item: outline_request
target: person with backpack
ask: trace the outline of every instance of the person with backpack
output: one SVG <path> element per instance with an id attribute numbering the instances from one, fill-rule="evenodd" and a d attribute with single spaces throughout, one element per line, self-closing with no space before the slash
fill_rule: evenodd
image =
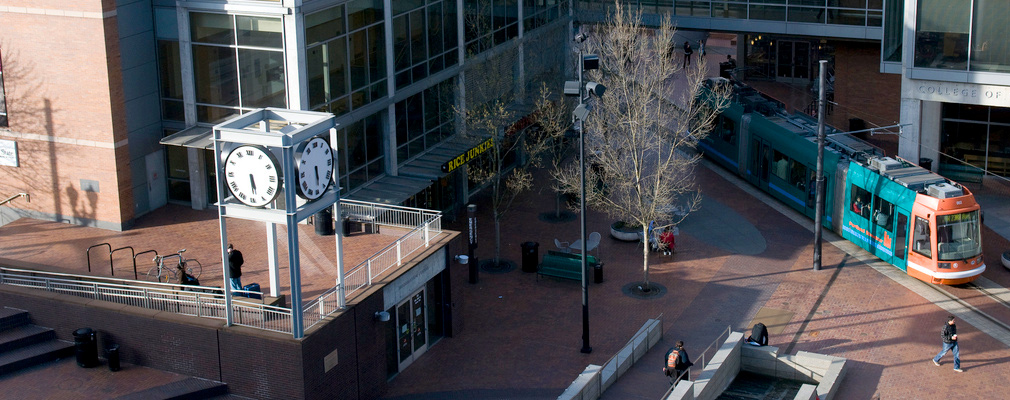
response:
<path id="1" fill-rule="evenodd" d="M 939 360 L 949 351 L 953 349 L 954 364 L 954 371 L 959 372 L 964 372 L 960 367 L 959 349 L 956 330 L 955 317 L 951 315 L 947 318 L 947 322 L 942 329 L 941 336 L 943 344 L 943 349 L 934 357 L 932 359 L 933 365 L 940 366 Z"/>
<path id="2" fill-rule="evenodd" d="M 177 274 L 179 277 L 179 282 L 181 285 L 185 285 L 200 286 L 199 282 L 197 278 L 187 273 L 182 265 L 177 265 Z"/>
<path id="3" fill-rule="evenodd" d="M 690 360 L 688 354 L 684 348 L 684 341 L 677 341 L 675 347 L 669 349 L 664 358 L 664 365 L 663 369 L 664 373 L 670 380 L 671 385 L 678 383 L 684 372 L 693 364 Z"/>

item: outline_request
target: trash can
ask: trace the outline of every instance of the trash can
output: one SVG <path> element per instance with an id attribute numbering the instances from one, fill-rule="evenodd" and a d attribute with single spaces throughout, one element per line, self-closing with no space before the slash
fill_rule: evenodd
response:
<path id="1" fill-rule="evenodd" d="M 334 230 L 332 214 L 329 208 L 325 208 L 316 213 L 314 222 L 316 234 L 322 236 L 334 235 Z"/>
<path id="2" fill-rule="evenodd" d="M 539 243 L 527 241 L 521 244 L 522 252 L 522 272 L 536 272 L 539 258 L 538 251 Z"/>
<path id="3" fill-rule="evenodd" d="M 592 265 L 594 277 L 594 283 L 599 284 L 603 282 L 603 277 L 602 264 L 598 263 Z"/>
<path id="4" fill-rule="evenodd" d="M 119 344 L 113 344 L 107 348 L 107 356 L 108 366 L 109 370 L 115 372 L 121 369 L 120 361 Z"/>
<path id="5" fill-rule="evenodd" d="M 919 161 L 919 165 L 923 168 L 927 170 L 932 170 L 932 164 L 933 160 L 930 158 L 920 158 Z"/>
<path id="6" fill-rule="evenodd" d="M 79 366 L 86 368 L 90 368 L 99 365 L 98 356 L 96 335 L 95 331 L 90 328 L 81 328 L 73 332 L 75 343 L 75 347 L 76 359 Z"/>

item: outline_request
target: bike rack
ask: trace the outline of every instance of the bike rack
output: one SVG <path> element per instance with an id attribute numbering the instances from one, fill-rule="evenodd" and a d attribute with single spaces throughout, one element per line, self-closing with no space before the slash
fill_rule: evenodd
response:
<path id="1" fill-rule="evenodd" d="M 125 246 L 110 251 L 110 261 L 111 263 L 113 253 L 120 250 L 129 249 L 131 252 L 131 254 L 134 254 L 135 252 L 132 246 Z M 136 269 L 135 254 L 133 258 L 133 259 L 135 275 L 135 280 L 137 279 L 136 275 Z M 114 267 L 113 269 L 113 277 L 114 275 Z"/>
<path id="2" fill-rule="evenodd" d="M 136 266 L 136 258 L 141 255 L 143 254 L 150 253 L 154 253 L 156 257 L 160 255 L 158 253 L 157 251 L 152 249 L 153 250 L 148 250 L 143 252 L 137 253 L 134 256 L 134 264 L 135 280 L 138 280 Z"/>
<path id="3" fill-rule="evenodd" d="M 101 246 L 109 246 L 109 255 L 110 271 L 112 268 L 112 249 L 110 243 L 101 243 L 94 245 L 90 246 L 87 250 L 88 266 L 88 272 L 91 273 L 91 269 L 90 250 L 93 248 Z M 114 271 L 113 274 L 114 277 Z"/>

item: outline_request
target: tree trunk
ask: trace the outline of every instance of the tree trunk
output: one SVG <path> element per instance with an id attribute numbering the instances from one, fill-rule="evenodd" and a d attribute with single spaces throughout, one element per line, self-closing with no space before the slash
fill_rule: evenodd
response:
<path id="1" fill-rule="evenodd" d="M 647 225 L 643 224 L 643 260 L 644 282 L 641 289 L 645 292 L 651 291 L 650 283 L 649 278 L 649 265 L 648 261 L 650 249 L 650 245 L 648 233 L 649 229 Z"/>
<path id="2" fill-rule="evenodd" d="M 495 240 L 495 247 L 494 266 L 496 267 L 500 266 L 500 215 L 497 209 L 494 212 L 494 218 Z"/>

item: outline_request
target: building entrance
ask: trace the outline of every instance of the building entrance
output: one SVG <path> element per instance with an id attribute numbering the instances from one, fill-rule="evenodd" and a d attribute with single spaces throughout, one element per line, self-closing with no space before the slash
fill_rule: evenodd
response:
<path id="1" fill-rule="evenodd" d="M 778 46 L 776 46 L 777 56 L 776 81 L 788 83 L 806 84 L 810 82 L 811 59 L 811 44 L 806 41 L 778 40 Z"/>
<path id="2" fill-rule="evenodd" d="M 421 289 L 396 306 L 397 337 L 399 370 L 403 370 L 424 353 L 428 347 L 428 334 L 426 320 L 426 289 Z"/>

